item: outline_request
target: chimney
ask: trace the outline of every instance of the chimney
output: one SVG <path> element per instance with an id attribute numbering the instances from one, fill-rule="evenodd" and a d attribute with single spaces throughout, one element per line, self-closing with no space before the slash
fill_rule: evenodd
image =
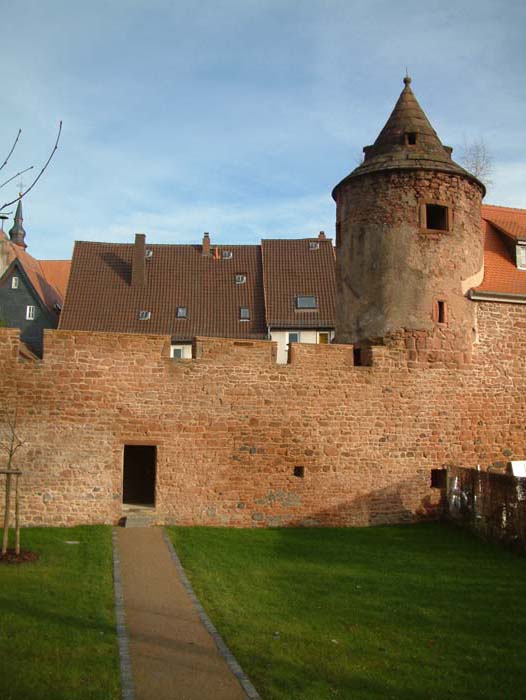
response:
<path id="1" fill-rule="evenodd" d="M 326 240 L 326 236 L 324 231 L 320 231 L 318 237 L 319 240 Z"/>
<path id="2" fill-rule="evenodd" d="M 202 248 L 202 255 L 207 257 L 210 253 L 210 236 L 208 232 L 203 233 Z"/>
<path id="3" fill-rule="evenodd" d="M 145 284 L 145 234 L 137 233 L 135 236 L 135 241 L 132 260 L 132 270 L 131 283 L 132 287 L 143 287 Z"/>

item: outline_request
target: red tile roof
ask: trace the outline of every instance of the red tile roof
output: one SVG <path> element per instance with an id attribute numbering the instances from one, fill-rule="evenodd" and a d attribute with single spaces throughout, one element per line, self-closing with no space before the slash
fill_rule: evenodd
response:
<path id="1" fill-rule="evenodd" d="M 267 324 L 272 327 L 295 328 L 333 328 L 335 321 L 335 255 L 332 240 L 316 239 L 293 240 L 262 240 L 263 274 L 267 320 Z M 315 310 L 301 311 L 296 308 L 296 300 L 297 296 L 315 296 L 318 304 Z"/>
<path id="2" fill-rule="evenodd" d="M 34 258 L 21 247 L 11 242 L 4 234 L 2 241 L 6 258 L 6 263 L 9 268 L 16 261 L 20 264 L 43 303 L 51 313 L 56 314 L 55 304 L 62 306 L 63 302 L 71 263 L 70 261 L 40 261 Z"/>
<path id="3" fill-rule="evenodd" d="M 482 224 L 485 237 L 484 250 L 484 278 L 482 284 L 473 291 L 487 293 L 521 295 L 526 297 L 526 271 L 517 269 L 515 257 L 515 245 L 518 240 L 526 240 L 526 210 L 501 207 L 490 205 L 482 205 Z"/>
<path id="4" fill-rule="evenodd" d="M 145 245 L 154 255 L 145 261 L 146 283 L 143 287 L 131 285 L 133 244 L 77 242 L 74 249 L 71 275 L 60 323 L 60 329 L 70 329 L 121 332 L 169 334 L 174 340 L 190 340 L 199 335 L 216 337 L 267 338 L 264 310 L 260 246 L 251 245 L 212 246 L 211 255 L 203 256 L 201 245 Z M 240 311 L 242 307 L 250 309 L 250 320 L 240 321 Z M 188 318 L 177 319 L 177 307 L 186 307 Z M 148 311 L 151 315 L 149 320 L 139 321 L 139 311 Z M 246 275 L 246 283 L 236 285 L 235 274 Z M 232 251 L 231 259 L 223 259 L 223 251 Z"/>

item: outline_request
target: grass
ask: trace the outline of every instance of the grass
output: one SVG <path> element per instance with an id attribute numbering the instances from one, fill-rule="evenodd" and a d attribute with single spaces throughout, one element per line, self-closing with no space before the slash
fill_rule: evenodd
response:
<path id="1" fill-rule="evenodd" d="M 116 642 L 113 599 L 111 527 L 93 526 L 72 528 L 39 528 L 22 530 L 22 548 L 38 552 L 41 558 L 35 563 L 0 566 L 0 697 L 4 700 L 116 700 L 120 695 L 118 655 Z M 66 544 L 77 540 L 80 544 Z"/>
<path id="2" fill-rule="evenodd" d="M 526 560 L 446 524 L 430 523 L 421 525 L 356 529 L 248 530 L 193 528 L 168 528 L 171 537 L 200 600 L 264 700 L 381 700 L 385 699 L 408 700 L 523 700 L 526 686 Z"/>

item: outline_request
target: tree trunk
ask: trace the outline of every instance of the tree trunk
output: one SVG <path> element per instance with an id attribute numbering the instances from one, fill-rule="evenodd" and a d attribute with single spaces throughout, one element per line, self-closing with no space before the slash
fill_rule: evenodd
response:
<path id="1" fill-rule="evenodd" d="M 8 546 L 9 530 L 10 507 L 11 505 L 11 484 L 12 474 L 6 474 L 5 501 L 4 524 L 3 533 L 2 550 L 2 554 L 6 554 Z"/>
<path id="2" fill-rule="evenodd" d="M 19 474 L 17 474 L 15 484 L 15 554 L 18 556 L 20 553 L 20 537 L 19 502 Z"/>

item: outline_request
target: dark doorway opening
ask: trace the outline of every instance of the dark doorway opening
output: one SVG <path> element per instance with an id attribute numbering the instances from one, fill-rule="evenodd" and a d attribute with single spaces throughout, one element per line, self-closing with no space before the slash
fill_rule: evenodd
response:
<path id="1" fill-rule="evenodd" d="M 123 477 L 123 503 L 128 504 L 151 506 L 155 505 L 156 450 L 156 446 L 130 445 L 124 445 L 124 452 Z"/>

